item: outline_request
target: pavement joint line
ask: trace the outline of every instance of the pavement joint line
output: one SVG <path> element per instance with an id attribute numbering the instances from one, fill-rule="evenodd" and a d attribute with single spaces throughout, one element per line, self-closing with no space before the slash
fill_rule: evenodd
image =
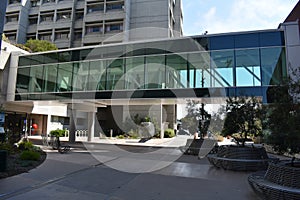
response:
<path id="1" fill-rule="evenodd" d="M 118 159 L 121 157 L 117 157 L 117 158 L 112 159 L 102 163 L 100 163 L 83 168 L 70 173 L 68 173 L 59 177 L 54 178 L 49 180 L 28 186 L 8 193 L 0 194 L 0 200 L 3 200 L 16 196 L 32 191 L 48 185 L 55 183 L 73 175 L 83 172 L 96 167 L 105 165 L 107 163 Z"/>

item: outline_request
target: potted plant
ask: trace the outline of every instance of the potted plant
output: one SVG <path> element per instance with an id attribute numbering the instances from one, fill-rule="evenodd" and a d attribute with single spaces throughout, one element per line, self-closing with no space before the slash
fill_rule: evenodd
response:
<path id="1" fill-rule="evenodd" d="M 52 144 L 53 149 L 59 149 L 60 145 L 61 147 L 60 141 L 60 137 L 64 137 L 66 133 L 66 130 L 56 129 L 58 130 L 54 130 L 50 131 L 51 142 Z"/>

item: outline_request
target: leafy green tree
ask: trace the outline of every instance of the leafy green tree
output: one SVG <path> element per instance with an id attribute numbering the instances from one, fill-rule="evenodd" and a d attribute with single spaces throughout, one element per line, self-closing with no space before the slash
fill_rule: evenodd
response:
<path id="1" fill-rule="evenodd" d="M 181 120 L 183 129 L 187 129 L 192 134 L 198 131 L 200 132 L 200 136 L 203 137 L 206 135 L 210 124 L 211 116 L 204 108 L 204 104 L 200 104 L 200 102 L 193 100 L 189 100 L 188 99 L 186 108 L 187 110 L 187 115 L 183 118 Z"/>
<path id="2" fill-rule="evenodd" d="M 270 134 L 267 139 L 267 143 L 271 144 L 273 146 L 274 150 L 280 153 L 285 153 L 294 154 L 300 152 L 300 105 L 299 101 L 300 87 L 300 80 L 290 78 L 285 80 L 280 84 L 276 87 L 270 90 L 271 97 L 273 101 L 272 103 L 268 105 L 267 125 L 270 132 Z M 292 73 L 299 74 L 299 68 Z"/>
<path id="3" fill-rule="evenodd" d="M 30 49 L 32 53 L 33 52 L 41 52 L 45 51 L 56 50 L 58 49 L 55 44 L 52 43 L 48 41 L 44 40 L 33 40 L 31 39 L 27 41 L 24 46 Z"/>
<path id="4" fill-rule="evenodd" d="M 256 136 L 262 134 L 261 117 L 262 119 L 263 113 L 261 104 L 257 98 L 253 97 L 249 98 L 239 97 L 235 97 L 227 99 L 226 110 L 226 116 L 223 129 L 221 133 L 224 136 L 231 136 L 234 134 L 239 134 L 242 145 L 243 147 L 247 139 L 250 135 Z M 239 143 L 239 139 L 237 142 Z"/>

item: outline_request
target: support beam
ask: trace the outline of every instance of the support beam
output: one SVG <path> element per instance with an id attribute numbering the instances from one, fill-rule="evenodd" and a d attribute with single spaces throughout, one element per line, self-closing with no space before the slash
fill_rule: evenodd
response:
<path id="1" fill-rule="evenodd" d="M 94 139 L 95 122 L 95 113 L 93 112 L 89 112 L 88 115 L 88 140 L 89 142 L 92 141 L 93 137 Z"/>

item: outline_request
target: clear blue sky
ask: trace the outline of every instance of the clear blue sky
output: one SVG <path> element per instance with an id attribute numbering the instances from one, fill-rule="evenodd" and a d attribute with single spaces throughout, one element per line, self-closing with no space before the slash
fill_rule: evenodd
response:
<path id="1" fill-rule="evenodd" d="M 241 31 L 268 29 L 277 28 L 279 24 L 283 21 L 294 7 L 299 0 L 182 0 L 183 8 L 183 15 L 184 19 L 183 24 L 183 29 L 184 35 L 198 35 L 202 34 L 208 30 L 208 34 Z"/>

